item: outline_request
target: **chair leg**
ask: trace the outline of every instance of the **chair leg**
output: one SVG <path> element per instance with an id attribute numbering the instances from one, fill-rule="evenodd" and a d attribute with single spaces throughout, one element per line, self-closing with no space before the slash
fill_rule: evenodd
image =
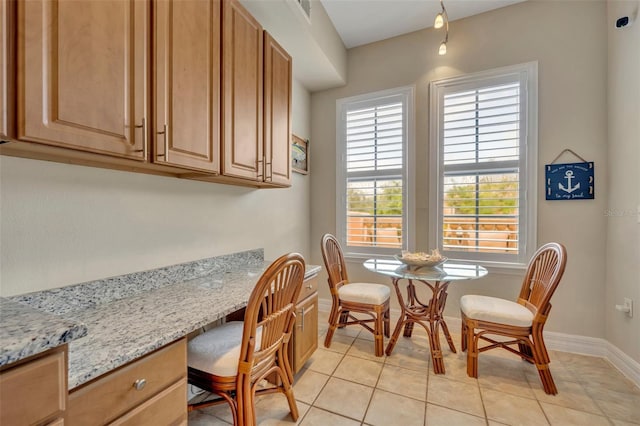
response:
<path id="1" fill-rule="evenodd" d="M 331 312 L 328 319 L 329 325 L 325 339 L 324 344 L 325 347 L 329 348 L 331 344 L 331 341 L 338 324 L 338 319 L 340 316 L 340 310 L 334 304 L 332 307 Z"/>
<path id="2" fill-rule="evenodd" d="M 384 313 L 384 333 L 385 337 L 389 338 L 390 336 L 390 309 L 388 304 Z"/>
<path id="3" fill-rule="evenodd" d="M 536 367 L 538 371 L 545 393 L 552 395 L 556 395 L 558 392 L 549 368 L 549 364 L 537 364 L 536 362 Z"/>
<path id="4" fill-rule="evenodd" d="M 285 391 L 285 395 L 287 399 L 290 410 L 291 416 L 293 420 L 293 421 L 297 421 L 299 417 L 299 413 L 296 401 L 293 392 L 293 390 L 290 386 L 289 389 Z"/>
<path id="5" fill-rule="evenodd" d="M 254 392 L 250 383 L 246 379 L 246 382 L 236 390 L 237 411 L 238 416 L 237 421 L 234 425 L 239 426 L 255 426 L 256 422 L 254 398 Z"/>
<path id="6" fill-rule="evenodd" d="M 296 401 L 294 396 L 293 389 L 291 385 L 291 381 L 289 376 L 282 368 L 285 366 L 279 361 L 280 366 L 279 375 L 280 375 L 282 384 L 281 385 L 283 392 L 287 399 L 291 414 L 292 419 L 296 422 L 300 414 L 299 413 Z M 283 353 L 279 359 L 283 359 L 284 355 Z"/>
<path id="7" fill-rule="evenodd" d="M 336 325 L 332 324 L 331 324 L 328 329 L 325 337 L 324 346 L 328 348 L 330 347 L 332 338 L 336 328 Z"/>
<path id="8" fill-rule="evenodd" d="M 379 357 L 383 356 L 384 352 L 383 330 L 384 326 L 384 312 L 378 311 L 376 314 L 375 322 L 374 331 L 375 356 Z"/>
<path id="9" fill-rule="evenodd" d="M 550 360 L 548 354 L 542 335 L 542 330 L 540 329 L 536 330 L 535 328 L 531 335 L 532 339 L 532 347 L 530 350 L 533 354 L 534 361 L 540 377 L 545 393 L 552 395 L 557 394 L 557 389 L 550 371 L 549 366 Z"/>
<path id="10" fill-rule="evenodd" d="M 349 311 L 344 310 L 342 311 L 341 311 L 339 320 L 338 324 L 338 328 L 343 328 L 345 327 L 347 322 L 348 322 L 349 316 Z"/>
<path id="11" fill-rule="evenodd" d="M 466 319 L 464 315 L 462 315 L 461 322 L 461 351 L 463 352 L 467 350 L 467 334 Z"/>
<path id="12" fill-rule="evenodd" d="M 467 357 L 467 373 L 469 377 L 478 378 L 478 339 L 474 332 L 474 328 L 473 324 L 466 323 Z"/>
<path id="13" fill-rule="evenodd" d="M 530 346 L 527 345 L 523 343 L 518 343 L 518 347 L 520 352 L 526 356 L 520 356 L 523 360 L 528 362 L 531 363 L 531 358 L 533 357 L 533 353 Z"/>

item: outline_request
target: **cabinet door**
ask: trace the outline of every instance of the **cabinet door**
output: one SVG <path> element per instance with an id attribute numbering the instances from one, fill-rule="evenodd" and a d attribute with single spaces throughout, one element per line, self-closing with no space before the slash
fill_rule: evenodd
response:
<path id="1" fill-rule="evenodd" d="M 18 137 L 25 140 L 93 152 L 143 160 L 145 156 L 146 126 L 149 4 L 145 1 L 127 0 L 77 1 L 71 0 L 32 0 L 19 2 L 18 47 Z"/>
<path id="2" fill-rule="evenodd" d="M 197 0 L 179 1 L 159 0 L 154 3 L 154 84 L 155 114 L 154 135 L 155 147 L 153 156 L 154 162 L 217 173 L 219 169 L 220 118 L 220 72 L 221 4 L 218 0 Z"/>
<path id="3" fill-rule="evenodd" d="M 14 69 L 15 65 L 13 44 L 14 40 L 15 20 L 15 0 L 0 0 L 0 140 L 5 140 L 15 135 L 13 126 L 15 106 L 13 102 L 13 98 L 15 86 L 14 80 L 15 76 Z"/>
<path id="4" fill-rule="evenodd" d="M 266 161 L 264 181 L 281 185 L 289 185 L 291 177 L 291 111 L 292 69 L 292 57 L 265 31 L 264 53 L 264 140 Z"/>
<path id="5" fill-rule="evenodd" d="M 49 351 L 33 360 L 4 371 L 0 375 L 0 425 L 30 425 L 47 423 L 52 419 L 64 416 L 67 402 L 67 364 L 66 345 Z"/>
<path id="6" fill-rule="evenodd" d="M 235 0 L 225 0 L 223 4 L 223 150 L 222 171 L 224 175 L 263 181 L 263 152 L 263 43 L 262 26 Z"/>
<path id="7" fill-rule="evenodd" d="M 317 348 L 318 340 L 318 298 L 317 293 L 306 299 L 296 306 L 296 323 L 294 332 L 293 355 L 293 369 L 294 373 L 298 372 Z"/>

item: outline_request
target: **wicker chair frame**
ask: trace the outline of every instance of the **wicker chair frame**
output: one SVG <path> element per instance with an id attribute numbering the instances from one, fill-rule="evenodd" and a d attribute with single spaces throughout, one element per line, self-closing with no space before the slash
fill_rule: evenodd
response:
<path id="1" fill-rule="evenodd" d="M 301 289 L 305 271 L 305 262 L 302 256 L 296 253 L 290 253 L 282 256 L 271 264 L 262 275 L 251 294 L 246 309 L 237 376 L 219 376 L 188 367 L 188 382 L 223 398 L 189 405 L 189 411 L 211 405 L 226 402 L 230 405 L 235 426 L 256 425 L 254 399 L 256 394 L 280 392 L 286 395 L 293 421 L 298 420 L 299 414 L 292 388 L 293 374 L 288 355 L 288 348 L 295 322 L 295 304 Z M 280 379 L 278 385 L 264 389 L 258 389 L 262 380 L 275 374 Z M 261 346 L 256 348 L 256 332 L 261 328 Z"/>
<path id="2" fill-rule="evenodd" d="M 567 258 L 566 249 L 562 244 L 552 242 L 544 245 L 537 250 L 529 264 L 517 302 L 531 311 L 534 315 L 531 327 L 521 327 L 480 320 L 468 317 L 462 312 L 461 346 L 463 351 L 467 350 L 467 372 L 470 377 L 478 377 L 478 357 L 481 352 L 500 347 L 520 356 L 522 359 L 536 365 L 545 393 L 554 395 L 558 393 L 549 368 L 550 361 L 543 337 L 543 329 L 552 306 L 550 300 L 558 285 L 564 273 Z M 487 335 L 498 335 L 513 339 L 508 341 L 496 341 Z M 490 345 L 479 348 L 479 340 L 488 341 Z M 517 350 L 511 346 L 517 344 Z"/>
<path id="3" fill-rule="evenodd" d="M 324 262 L 328 275 L 328 282 L 332 299 L 332 307 L 328 320 L 329 326 L 324 343 L 325 347 L 330 347 L 332 339 L 336 329 L 351 325 L 359 325 L 371 332 L 374 336 L 375 356 L 384 356 L 384 336 L 389 337 L 390 331 L 389 298 L 383 304 L 370 304 L 341 300 L 339 296 L 339 288 L 349 284 L 347 270 L 342 250 L 335 236 L 326 233 L 322 239 L 321 248 Z M 358 318 L 353 315 L 354 312 L 367 315 L 371 318 Z M 373 324 L 372 328 L 369 324 Z"/>

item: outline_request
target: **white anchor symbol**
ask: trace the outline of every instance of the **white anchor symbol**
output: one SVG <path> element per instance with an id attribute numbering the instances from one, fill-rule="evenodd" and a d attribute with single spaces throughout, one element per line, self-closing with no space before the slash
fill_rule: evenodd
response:
<path id="1" fill-rule="evenodd" d="M 578 182 L 575 186 L 571 187 L 571 182 L 573 178 L 573 171 L 569 170 L 565 172 L 565 176 L 567 180 L 568 184 L 568 186 L 566 189 L 560 182 L 558 185 L 559 189 L 560 189 L 568 193 L 571 193 L 576 190 L 580 188 L 580 183 Z"/>

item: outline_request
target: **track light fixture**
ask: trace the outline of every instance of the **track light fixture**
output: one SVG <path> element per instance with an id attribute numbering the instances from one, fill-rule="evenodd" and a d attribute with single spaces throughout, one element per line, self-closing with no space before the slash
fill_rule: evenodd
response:
<path id="1" fill-rule="evenodd" d="M 447 13 L 444 5 L 443 0 L 440 0 L 441 12 L 437 14 L 434 23 L 434 28 L 439 29 L 445 26 L 445 37 L 444 41 L 440 45 L 438 51 L 439 55 L 445 55 L 447 51 L 447 47 L 449 27 L 449 22 Z"/>

